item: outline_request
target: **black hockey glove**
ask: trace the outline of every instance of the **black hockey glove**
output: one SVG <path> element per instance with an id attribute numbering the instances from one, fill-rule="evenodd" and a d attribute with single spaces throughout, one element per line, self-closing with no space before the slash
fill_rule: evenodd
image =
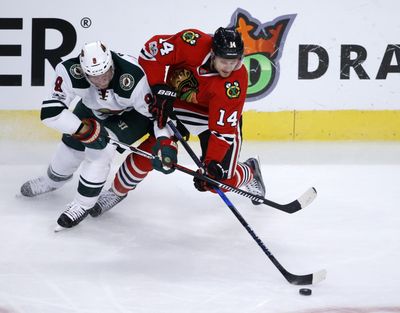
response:
<path id="1" fill-rule="evenodd" d="M 176 142 L 169 138 L 164 136 L 157 138 L 156 144 L 152 148 L 153 155 L 157 156 L 157 158 L 152 159 L 152 165 L 154 169 L 162 172 L 165 174 L 170 174 L 176 169 L 172 166 L 177 163 L 177 146 Z"/>
<path id="2" fill-rule="evenodd" d="M 170 86 L 159 84 L 161 85 L 156 85 L 151 88 L 152 89 L 153 97 L 152 101 L 149 105 L 149 111 L 156 120 L 158 128 L 164 128 L 166 124 L 168 118 L 171 114 L 173 110 L 173 104 L 176 97 L 176 93 Z"/>
<path id="3" fill-rule="evenodd" d="M 81 125 L 76 132 L 71 136 L 80 141 L 87 147 L 93 149 L 99 149 L 99 150 L 103 149 L 107 146 L 108 140 L 108 133 L 104 127 L 94 118 L 87 118 L 82 120 Z"/>
<path id="4" fill-rule="evenodd" d="M 199 173 L 210 177 L 216 180 L 223 180 L 227 178 L 227 172 L 220 163 L 213 160 L 208 163 L 208 165 L 205 165 L 205 172 L 203 168 L 198 170 Z M 200 179 L 195 177 L 193 180 L 195 188 L 200 191 L 202 192 L 211 190 L 215 187 L 210 185 L 206 182 Z"/>

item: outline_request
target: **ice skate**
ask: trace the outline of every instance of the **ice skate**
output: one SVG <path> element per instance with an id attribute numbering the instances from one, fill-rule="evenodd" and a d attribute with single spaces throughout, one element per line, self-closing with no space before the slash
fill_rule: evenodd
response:
<path id="1" fill-rule="evenodd" d="M 78 204 L 74 201 L 69 204 L 68 204 L 67 208 L 60 216 L 57 221 L 58 225 L 55 230 L 57 232 L 63 229 L 67 228 L 71 228 L 77 225 L 83 220 L 85 219 L 89 212 L 83 208 Z"/>
<path id="2" fill-rule="evenodd" d="M 49 184 L 49 179 L 43 176 L 33 179 L 29 180 L 22 185 L 20 190 L 22 195 L 28 197 L 32 197 L 56 190 L 57 188 Z"/>
<path id="3" fill-rule="evenodd" d="M 253 169 L 253 179 L 245 186 L 249 192 L 259 196 L 261 197 L 265 197 L 266 189 L 265 191 L 265 186 L 263 180 L 259 162 L 258 158 L 250 158 L 244 162 L 248 166 Z M 262 203 L 260 203 L 256 201 L 252 200 L 253 205 L 258 205 Z"/>
<path id="4" fill-rule="evenodd" d="M 125 198 L 126 198 L 127 195 L 121 196 L 117 195 L 110 187 L 110 189 L 101 193 L 96 203 L 92 209 L 90 209 L 89 213 L 92 217 L 96 217 L 103 214 L 111 209 Z"/>

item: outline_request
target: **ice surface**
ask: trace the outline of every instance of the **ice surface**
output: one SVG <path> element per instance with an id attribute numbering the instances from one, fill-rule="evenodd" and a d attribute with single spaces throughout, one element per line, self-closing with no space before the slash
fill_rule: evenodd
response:
<path id="1" fill-rule="evenodd" d="M 217 195 L 197 192 L 193 187 L 191 177 L 182 173 L 167 175 L 153 173 L 115 209 L 96 219 L 89 217 L 76 228 L 58 233 L 53 232 L 58 216 L 73 197 L 77 183 L 76 178 L 62 189 L 30 200 L 19 195 L 19 189 L 23 182 L 44 173 L 56 143 L 14 143 L 2 141 L 0 148 L 0 313 L 245 313 L 400 312 L 400 143 L 244 143 L 241 160 L 259 153 L 269 200 L 284 203 L 291 202 L 311 186 L 316 186 L 319 195 L 310 206 L 292 215 L 262 205 L 254 207 L 249 199 L 233 194 L 227 195 L 255 232 L 287 270 L 295 274 L 308 274 L 325 268 L 328 272 L 326 280 L 310 287 L 314 293 L 309 297 L 298 295 L 299 286 L 290 286 Z M 190 159 L 182 152 L 180 158 L 181 164 L 194 168 Z M 117 158 L 112 171 L 116 170 L 121 158 Z"/>

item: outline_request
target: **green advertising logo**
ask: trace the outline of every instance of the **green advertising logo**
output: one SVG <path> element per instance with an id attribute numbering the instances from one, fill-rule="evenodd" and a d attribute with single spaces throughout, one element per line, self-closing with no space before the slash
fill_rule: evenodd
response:
<path id="1" fill-rule="evenodd" d="M 281 16 L 269 22 L 263 24 L 258 20 L 254 18 L 246 11 L 239 8 L 233 13 L 229 27 L 235 27 L 241 33 L 245 48 L 243 62 L 248 72 L 249 76 L 247 95 L 247 101 L 252 101 L 260 99 L 269 94 L 275 88 L 279 75 L 279 60 L 281 56 L 285 40 L 288 32 L 296 16 L 296 14 Z"/>

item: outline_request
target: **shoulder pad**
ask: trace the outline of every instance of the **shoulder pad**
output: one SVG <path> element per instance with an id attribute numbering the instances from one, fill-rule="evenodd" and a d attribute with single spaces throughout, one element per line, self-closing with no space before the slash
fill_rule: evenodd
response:
<path id="1" fill-rule="evenodd" d="M 113 88 L 115 93 L 124 98 L 130 98 L 133 91 L 137 85 L 137 84 L 145 75 L 141 67 L 136 63 L 134 59 L 129 57 L 122 54 L 118 54 L 112 51 L 112 56 L 114 64 L 114 77 Z"/>
<path id="2" fill-rule="evenodd" d="M 190 45 L 191 46 L 195 46 L 200 38 L 202 38 L 208 36 L 204 33 L 196 29 L 186 29 L 181 32 L 181 38 L 185 43 Z"/>
<path id="3" fill-rule="evenodd" d="M 68 73 L 73 88 L 82 89 L 89 88 L 90 86 L 89 82 L 85 79 L 83 72 L 80 65 L 79 59 L 77 56 L 76 58 L 72 58 L 62 62 L 62 64 L 65 68 L 67 73 Z"/>

